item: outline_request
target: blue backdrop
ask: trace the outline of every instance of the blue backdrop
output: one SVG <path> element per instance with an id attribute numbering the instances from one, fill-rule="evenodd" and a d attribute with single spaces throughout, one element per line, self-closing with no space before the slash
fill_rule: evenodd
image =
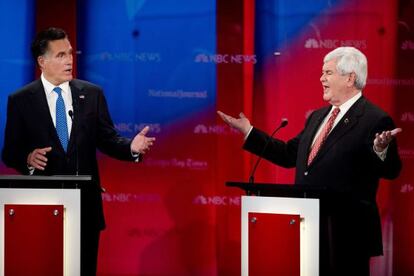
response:
<path id="1" fill-rule="evenodd" d="M 104 89 L 114 121 L 118 124 L 122 122 L 129 125 L 129 131 L 132 125 L 142 126 L 145 122 L 156 126 L 178 120 L 215 104 L 215 65 L 211 63 L 194 62 L 199 53 L 208 54 L 214 53 L 216 44 L 215 33 L 215 10 L 214 1 L 206 1 L 196 2 L 188 0 L 177 2 L 172 0 L 148 1 L 113 1 L 92 0 L 78 2 L 79 17 L 78 48 L 81 52 L 79 59 L 79 77 L 101 85 Z"/>
<path id="2" fill-rule="evenodd" d="M 0 134 L 0 148 L 3 148 L 4 137 L 3 136 L 6 118 L 7 102 L 8 95 L 27 83 L 34 79 L 33 63 L 30 51 L 30 44 L 34 34 L 35 29 L 33 8 L 34 10 L 34 0 L 20 0 L 18 1 L 0 1 L 0 10 L 3 11 L 0 20 L 0 33 L 3 38 L 0 44 Z"/>

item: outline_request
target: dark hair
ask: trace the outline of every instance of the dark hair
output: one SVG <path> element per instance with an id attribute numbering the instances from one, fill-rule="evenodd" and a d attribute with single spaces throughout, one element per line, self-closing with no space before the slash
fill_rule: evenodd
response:
<path id="1" fill-rule="evenodd" d="M 31 51 L 36 64 L 37 64 L 37 58 L 45 54 L 47 50 L 49 45 L 49 41 L 59 40 L 62 39 L 67 38 L 67 34 L 66 33 L 63 29 L 52 27 L 51 27 L 39 32 L 36 36 L 31 45 Z"/>

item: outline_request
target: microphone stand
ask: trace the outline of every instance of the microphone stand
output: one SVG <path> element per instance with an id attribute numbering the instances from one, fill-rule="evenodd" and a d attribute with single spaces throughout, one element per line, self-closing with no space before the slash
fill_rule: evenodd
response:
<path id="1" fill-rule="evenodd" d="M 257 168 L 259 164 L 263 157 L 263 155 L 268 145 L 272 139 L 275 134 L 282 128 L 283 128 L 288 125 L 288 120 L 285 118 L 283 118 L 280 124 L 272 133 L 268 138 L 265 143 L 259 156 L 251 172 L 249 179 L 249 184 L 254 184 L 254 175 Z M 248 195 L 250 195 L 249 192 Z"/>
<path id="2" fill-rule="evenodd" d="M 69 110 L 68 113 L 71 118 L 72 122 L 72 131 L 74 131 L 73 133 L 73 137 L 75 145 L 75 158 L 76 176 L 79 176 L 79 161 L 78 150 L 77 139 L 77 135 L 75 127 L 74 116 L 74 112 L 71 110 Z M 74 111 L 76 103 L 73 107 Z"/>

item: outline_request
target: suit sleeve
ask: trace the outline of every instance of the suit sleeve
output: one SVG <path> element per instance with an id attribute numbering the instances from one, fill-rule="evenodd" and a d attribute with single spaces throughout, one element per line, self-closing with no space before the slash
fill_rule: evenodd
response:
<path id="1" fill-rule="evenodd" d="M 126 138 L 119 135 L 114 126 L 113 122 L 109 113 L 107 103 L 102 91 L 99 91 L 102 93 L 98 93 L 98 121 L 97 146 L 99 150 L 108 155 L 114 158 L 122 160 L 134 161 L 136 158 L 133 157 L 130 149 L 131 139 Z"/>
<path id="2" fill-rule="evenodd" d="M 27 157 L 31 150 L 28 147 L 29 144 L 26 137 L 24 129 L 25 129 L 24 125 L 25 123 L 22 117 L 22 115 L 18 107 L 18 103 L 15 97 L 9 96 L 8 100 L 7 109 L 7 117 L 5 131 L 4 142 L 4 146 L 2 152 L 2 157 L 3 161 L 7 166 L 15 169 L 23 174 L 30 174 L 27 166 Z"/>
<path id="3" fill-rule="evenodd" d="M 304 133 L 309 125 L 311 121 L 315 116 L 315 112 L 313 112 L 306 121 L 304 129 L 296 136 L 286 142 L 278 139 L 272 138 L 267 134 L 260 130 L 255 128 L 253 128 L 250 134 L 247 138 L 242 148 L 250 152 L 259 156 L 262 154 L 263 158 L 275 164 L 285 168 L 293 168 L 297 166 L 297 162 L 299 146 Z M 264 151 L 263 150 L 267 141 L 269 142 Z"/>
<path id="4" fill-rule="evenodd" d="M 299 142 L 302 133 L 287 142 L 282 141 L 278 139 L 272 138 L 267 134 L 260 130 L 255 128 L 254 127 L 244 143 L 243 148 L 248 151 L 259 156 L 262 154 L 262 157 L 271 162 L 277 165 L 287 168 L 292 168 L 296 166 L 296 162 Z M 264 148 L 267 142 L 269 141 L 265 149 Z"/>

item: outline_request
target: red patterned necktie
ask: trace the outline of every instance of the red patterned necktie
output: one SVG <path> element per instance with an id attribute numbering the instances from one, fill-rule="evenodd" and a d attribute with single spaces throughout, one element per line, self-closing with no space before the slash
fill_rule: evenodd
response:
<path id="1" fill-rule="evenodd" d="M 315 141 L 311 149 L 311 151 L 308 157 L 308 166 L 312 162 L 315 157 L 320 149 L 327 138 L 334 124 L 336 118 L 340 110 L 339 108 L 335 108 L 331 114 L 327 122 L 318 136 Z"/>

